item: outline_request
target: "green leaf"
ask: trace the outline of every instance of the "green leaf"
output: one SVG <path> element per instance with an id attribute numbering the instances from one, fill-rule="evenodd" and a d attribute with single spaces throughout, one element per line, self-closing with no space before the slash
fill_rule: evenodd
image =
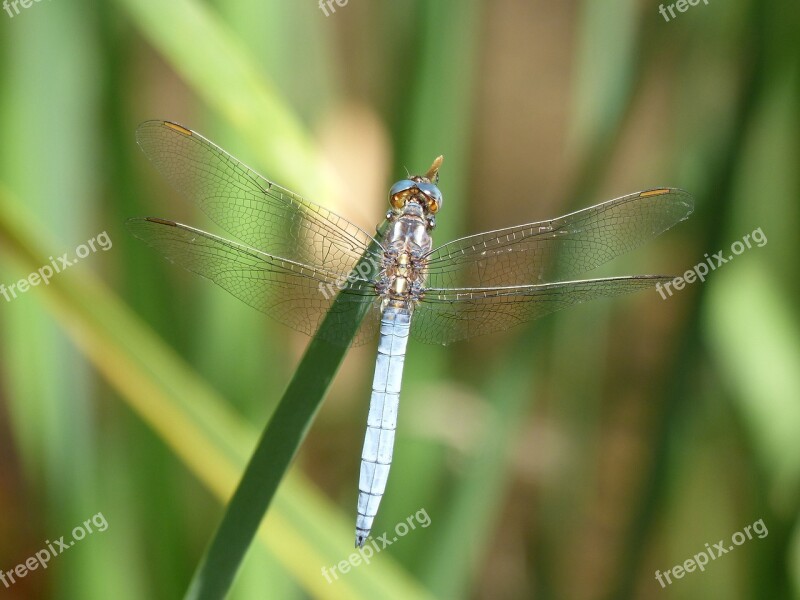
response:
<path id="1" fill-rule="evenodd" d="M 771 493 L 776 508 L 791 514 L 796 506 L 800 484 L 800 410 L 797 400 L 800 388 L 798 328 L 789 306 L 785 304 L 778 287 L 766 274 L 767 268 L 751 259 L 736 265 L 737 271 L 720 271 L 710 286 L 708 303 L 705 309 L 705 326 L 711 347 L 723 373 L 735 392 L 734 397 L 743 416 L 743 421 L 754 440 L 754 450 L 770 479 Z"/>

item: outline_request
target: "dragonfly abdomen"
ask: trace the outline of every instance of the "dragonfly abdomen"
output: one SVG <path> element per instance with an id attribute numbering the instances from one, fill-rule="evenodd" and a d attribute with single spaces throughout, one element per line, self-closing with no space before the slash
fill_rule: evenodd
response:
<path id="1" fill-rule="evenodd" d="M 379 345 L 361 464 L 356 531 L 356 547 L 361 547 L 369 534 L 383 494 L 385 490 L 392 459 L 403 368 L 410 327 L 411 312 L 407 305 L 390 303 L 382 314 Z"/>

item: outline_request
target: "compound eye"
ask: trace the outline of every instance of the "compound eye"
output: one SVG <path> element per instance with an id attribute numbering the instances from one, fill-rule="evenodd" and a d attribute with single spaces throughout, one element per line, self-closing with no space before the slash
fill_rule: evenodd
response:
<path id="1" fill-rule="evenodd" d="M 416 185 L 426 198 L 426 208 L 428 213 L 435 214 L 440 210 L 443 202 L 443 197 L 436 184 L 421 182 Z"/>
<path id="2" fill-rule="evenodd" d="M 417 183 L 409 179 L 396 182 L 391 188 L 389 192 L 389 202 L 392 208 L 399 210 L 404 207 L 409 197 L 413 196 Z"/>

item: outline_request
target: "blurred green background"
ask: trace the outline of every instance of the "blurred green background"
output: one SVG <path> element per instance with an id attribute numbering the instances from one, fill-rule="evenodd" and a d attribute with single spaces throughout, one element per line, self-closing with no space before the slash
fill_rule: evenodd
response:
<path id="1" fill-rule="evenodd" d="M 308 341 L 163 259 L 125 232 L 124 220 L 132 216 L 155 215 L 218 231 L 162 181 L 135 145 L 134 130 L 144 119 L 168 118 L 199 131 L 265 175 L 371 230 L 384 214 L 387 186 L 445 154 L 440 185 L 446 200 L 434 240 L 556 216 L 636 190 L 660 186 L 682 187 L 696 195 L 696 214 L 655 242 L 611 264 L 602 274 L 683 272 L 760 227 L 768 240 L 664 301 L 655 292 L 577 307 L 522 328 L 446 348 L 409 346 L 395 462 L 376 526 L 378 534 L 423 508 L 432 521 L 329 585 L 320 572 L 351 554 L 359 462 L 375 352 L 374 345 L 351 350 L 244 564 L 231 598 L 800 598 L 800 355 L 798 229 L 800 142 L 800 4 L 758 0 L 709 0 L 665 22 L 655 2 L 354 1 L 322 11 L 315 1 L 54 1 L 0 11 L 0 282 L 9 285 L 106 230 L 113 244 L 10 302 L 0 297 L 0 567 L 5 572 L 100 511 L 110 524 L 9 588 L 0 586 L 0 598 L 181 598 L 252 449 Z M 760 519 L 770 531 L 662 589 L 654 577 Z"/>

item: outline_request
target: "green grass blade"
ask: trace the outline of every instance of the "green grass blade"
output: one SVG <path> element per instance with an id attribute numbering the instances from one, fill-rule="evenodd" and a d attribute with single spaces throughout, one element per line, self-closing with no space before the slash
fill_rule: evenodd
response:
<path id="1" fill-rule="evenodd" d="M 308 348 L 263 434 L 215 535 L 196 572 L 186 597 L 193 600 L 223 598 L 228 591 L 282 478 L 298 449 L 347 351 L 345 346 L 335 346 L 325 341 L 327 331 L 340 327 L 340 317 L 334 313 L 338 303 L 344 301 L 339 295 Z M 381 249 L 373 242 L 369 253 L 365 254 L 356 268 L 361 273 L 363 264 L 371 275 L 377 275 L 377 266 L 369 255 Z M 349 330 L 349 339 L 353 338 L 371 305 L 366 303 L 361 307 L 359 318 L 354 320 Z M 388 222 L 384 221 L 379 228 L 379 238 L 385 232 Z"/>
<path id="2" fill-rule="evenodd" d="M 270 178 L 307 197 L 325 200 L 345 198 L 345 192 L 339 179 L 319 153 L 316 144 L 297 115 L 276 90 L 274 85 L 234 34 L 207 5 L 193 0 L 177 0 L 167 3 L 156 0 L 116 0 L 142 34 L 185 81 L 208 105 L 221 114 L 247 143 L 258 163 L 270 166 Z M 180 120 L 177 115 L 151 115 L 151 118 L 167 117 Z"/>

